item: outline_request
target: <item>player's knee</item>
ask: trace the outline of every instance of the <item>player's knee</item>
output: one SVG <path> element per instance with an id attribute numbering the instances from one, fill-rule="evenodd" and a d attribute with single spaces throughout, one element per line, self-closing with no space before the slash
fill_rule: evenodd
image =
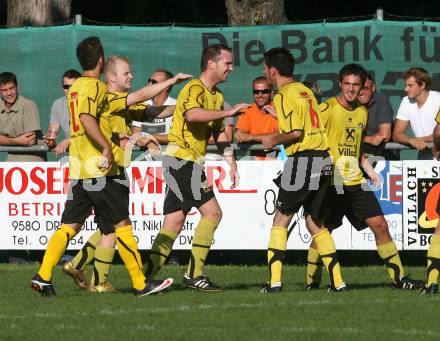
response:
<path id="1" fill-rule="evenodd" d="M 222 217 L 222 210 L 219 208 L 212 210 L 207 213 L 206 214 L 204 217 L 205 218 L 219 223 L 221 221 Z"/>
<path id="2" fill-rule="evenodd" d="M 384 217 L 380 217 L 382 218 L 376 220 L 372 226 L 370 226 L 373 232 L 378 235 L 388 234 L 389 233 L 388 229 L 388 225 L 387 222 Z"/>

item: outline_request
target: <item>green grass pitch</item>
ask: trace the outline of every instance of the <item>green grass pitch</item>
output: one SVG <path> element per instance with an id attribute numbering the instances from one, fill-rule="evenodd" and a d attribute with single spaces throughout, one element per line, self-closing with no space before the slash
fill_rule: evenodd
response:
<path id="1" fill-rule="evenodd" d="M 214 282 L 226 289 L 220 293 L 205 293 L 183 288 L 181 284 L 184 267 L 176 266 L 165 266 L 160 275 L 174 277 L 175 283 L 169 292 L 137 299 L 131 292 L 129 277 L 122 265 L 111 267 L 110 282 L 120 290 L 114 294 L 92 294 L 77 289 L 70 278 L 62 274 L 59 267 L 55 270 L 54 283 L 58 296 L 45 299 L 29 289 L 29 281 L 39 267 L 37 263 L 29 265 L 0 264 L 0 340 L 142 340 L 354 340 L 366 340 L 439 339 L 440 327 L 438 320 L 440 309 L 440 296 L 423 296 L 418 292 L 393 291 L 387 284 L 386 270 L 382 267 L 347 267 L 342 270 L 351 291 L 342 294 L 328 293 L 323 289 L 312 292 L 304 292 L 305 266 L 285 266 L 283 273 L 284 291 L 278 295 L 257 294 L 260 285 L 268 278 L 266 266 L 206 266 L 206 272 Z M 416 278 L 424 278 L 424 267 L 414 267 L 406 269 Z M 324 274 L 324 285 L 328 283 L 328 276 Z"/>

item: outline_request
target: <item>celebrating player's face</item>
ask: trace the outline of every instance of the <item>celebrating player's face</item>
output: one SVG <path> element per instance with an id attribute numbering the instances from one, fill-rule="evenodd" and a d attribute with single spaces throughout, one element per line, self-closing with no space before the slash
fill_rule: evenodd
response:
<path id="1" fill-rule="evenodd" d="M 362 87 L 361 80 L 360 76 L 351 74 L 353 75 L 348 75 L 344 76 L 341 82 L 340 81 L 341 93 L 342 95 L 347 102 L 354 102 L 358 97 Z"/>
<path id="2" fill-rule="evenodd" d="M 114 81 L 116 86 L 118 87 L 119 91 L 123 91 L 125 92 L 131 89 L 133 76 L 131 71 L 131 67 L 128 63 L 124 62 L 126 61 L 118 60 L 114 71 Z"/>
<path id="3" fill-rule="evenodd" d="M 225 82 L 230 73 L 233 71 L 233 62 L 232 53 L 228 51 L 224 50 L 221 50 L 221 53 L 215 63 L 215 67 L 214 71 L 218 78 L 219 82 Z"/>

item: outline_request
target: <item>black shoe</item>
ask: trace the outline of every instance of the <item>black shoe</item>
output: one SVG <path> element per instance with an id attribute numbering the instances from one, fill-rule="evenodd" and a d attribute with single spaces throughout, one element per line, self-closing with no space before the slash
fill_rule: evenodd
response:
<path id="1" fill-rule="evenodd" d="M 196 289 L 201 291 L 212 292 L 217 292 L 222 291 L 222 288 L 218 286 L 209 280 L 209 278 L 204 275 L 199 276 L 194 278 L 190 278 L 186 274 L 183 279 L 183 285 L 188 288 Z"/>
<path id="2" fill-rule="evenodd" d="M 346 292 L 349 290 L 344 282 L 338 287 L 337 288 L 332 285 L 329 286 L 328 291 L 329 293 L 334 292 L 338 293 L 342 292 Z"/>
<path id="3" fill-rule="evenodd" d="M 413 290 L 420 289 L 424 287 L 424 282 L 420 280 L 415 280 L 410 278 L 409 275 L 406 275 L 402 277 L 398 283 L 392 283 L 392 285 L 393 289 L 408 290 Z"/>
<path id="4" fill-rule="evenodd" d="M 320 288 L 320 284 L 318 283 L 309 283 L 311 284 L 307 284 L 305 288 L 306 291 L 311 291 L 316 290 Z"/>
<path id="5" fill-rule="evenodd" d="M 431 284 L 428 288 L 425 284 L 423 287 L 421 291 L 421 294 L 427 294 L 425 295 L 433 294 L 437 294 L 438 292 L 438 284 Z"/>
<path id="6" fill-rule="evenodd" d="M 282 284 L 280 283 L 275 284 L 277 285 L 272 286 L 271 287 L 269 282 L 265 282 L 262 287 L 259 291 L 259 293 L 280 293 L 282 290 Z"/>
<path id="7" fill-rule="evenodd" d="M 37 273 L 31 281 L 30 286 L 33 290 L 38 292 L 44 297 L 46 297 L 55 296 L 56 294 L 52 284 L 50 281 L 47 281 L 43 280 Z"/>
<path id="8" fill-rule="evenodd" d="M 135 288 L 134 292 L 135 296 L 140 297 L 155 294 L 169 287 L 173 283 L 173 279 L 171 278 L 167 278 L 169 279 L 161 280 L 156 280 L 146 281 L 144 289 L 140 290 L 136 290 Z"/>

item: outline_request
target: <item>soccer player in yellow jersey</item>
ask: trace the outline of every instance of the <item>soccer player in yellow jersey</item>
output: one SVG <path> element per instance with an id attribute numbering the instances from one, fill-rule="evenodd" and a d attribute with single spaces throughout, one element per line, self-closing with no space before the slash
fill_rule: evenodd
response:
<path id="1" fill-rule="evenodd" d="M 61 227 L 50 238 L 40 269 L 31 282 L 31 288 L 45 296 L 51 296 L 56 294 L 51 282 L 53 269 L 67 247 L 69 242 L 77 233 L 93 209 L 98 216 L 106 217 L 114 227 L 120 256 L 124 262 L 132 280 L 135 294 L 139 296 L 143 296 L 155 293 L 171 285 L 173 279 L 168 279 L 164 281 L 147 281 L 143 273 L 140 255 L 133 235 L 126 197 L 121 194 L 124 190 L 119 169 L 114 163 L 111 142 L 111 131 L 105 109 L 108 105 L 106 94 L 107 87 L 103 82 L 99 81 L 99 77 L 102 72 L 104 61 L 104 52 L 98 37 L 89 37 L 80 42 L 77 47 L 77 56 L 83 70 L 83 75 L 75 81 L 68 93 L 68 101 L 71 118 L 70 134 L 71 138 L 69 165 L 70 169 L 70 182 L 69 196 L 61 220 Z M 132 95 L 133 102 L 145 100 L 142 96 L 151 91 L 144 88 Z"/>
<path id="2" fill-rule="evenodd" d="M 422 290 L 422 294 L 434 294 L 438 293 L 438 288 L 440 268 L 440 219 L 438 223 L 431 240 L 427 255 L 427 277 L 426 282 Z M 437 160 L 440 160 L 440 111 L 437 112 L 436 119 L 436 125 L 433 132 L 433 154 Z M 437 200 L 437 206 L 436 211 L 440 216 L 440 200 Z"/>
<path id="3" fill-rule="evenodd" d="M 274 48 L 264 53 L 264 72 L 267 78 L 278 90 L 273 99 L 278 119 L 279 129 L 279 135 L 263 138 L 262 142 L 265 149 L 271 149 L 276 145 L 283 144 L 288 158 L 279 179 L 280 186 L 276 204 L 276 209 L 268 247 L 268 263 L 270 275 L 270 281 L 264 284 L 260 292 L 265 293 L 276 293 L 281 291 L 282 287 L 281 279 L 282 265 L 287 247 L 288 227 L 294 214 L 303 206 L 307 227 L 316 243 L 332 279 L 332 289 L 342 291 L 345 286 L 341 275 L 334 242 L 328 230 L 320 227 L 320 220 L 321 208 L 326 192 L 331 180 L 332 167 L 328 149 L 328 140 L 319 113 L 318 104 L 311 90 L 293 79 L 294 59 L 289 50 L 282 48 Z"/>
<path id="4" fill-rule="evenodd" d="M 420 281 L 416 281 L 406 276 L 396 246 L 389 232 L 387 223 L 377 199 L 368 186 L 359 165 L 360 163 L 376 186 L 380 186 L 380 178 L 370 165 L 368 161 L 360 152 L 361 143 L 366 130 L 368 113 L 365 107 L 358 102 L 358 97 L 366 79 L 366 73 L 362 66 L 355 64 L 346 64 L 339 73 L 340 94 L 320 104 L 322 121 L 327 133 L 330 145 L 330 152 L 334 165 L 334 181 L 327 194 L 325 201 L 324 226 L 331 230 L 341 226 L 344 214 L 356 229 L 361 230 L 369 226 L 374 234 L 379 255 L 383 260 L 388 270 L 391 283 L 394 289 L 413 289 L 421 286 Z M 319 247 L 313 240 L 308 253 L 307 290 L 318 288 L 320 281 L 320 261 L 322 257 L 319 253 Z"/>
<path id="5" fill-rule="evenodd" d="M 128 206 L 129 199 L 129 186 L 125 168 L 129 166 L 131 159 L 131 150 L 122 148 L 121 143 L 125 143 L 131 132 L 130 125 L 133 118 L 140 121 L 147 115 L 156 116 L 148 110 L 146 105 L 134 103 L 146 100 L 160 92 L 165 88 L 189 77 L 189 75 L 179 74 L 173 78 L 157 84 L 147 86 L 135 92 L 128 94 L 131 87 L 132 75 L 130 62 L 127 58 L 119 56 L 113 56 L 108 58 L 105 64 L 104 72 L 107 83 L 107 104 L 101 115 L 100 125 L 107 135 L 110 135 L 114 161 L 119 170 L 120 176 L 119 180 L 122 185 L 121 195 Z M 85 288 L 92 292 L 111 292 L 116 290 L 107 282 L 109 269 L 114 255 L 115 237 L 114 228 L 106 216 L 96 215 L 95 220 L 100 229 L 91 236 L 81 251 L 75 256 L 73 260 L 64 264 L 63 271 L 71 276 L 81 288 Z M 90 284 L 88 287 L 84 277 L 84 269 L 93 259 L 94 267 Z M 157 117 L 168 113 L 164 112 Z M 120 137 L 124 138 L 121 142 Z"/>
<path id="6" fill-rule="evenodd" d="M 214 233 L 222 217 L 222 212 L 212 189 L 207 182 L 202 166 L 208 141 L 212 134 L 230 167 L 230 176 L 233 188 L 238 185 L 238 174 L 236 162 L 231 149 L 224 133 L 223 117 L 232 116 L 248 104 L 238 104 L 226 110 L 223 109 L 223 94 L 217 86 L 220 82 L 225 82 L 233 69 L 233 62 L 231 50 L 223 45 L 210 45 L 203 50 L 201 58 L 201 76 L 188 82 L 179 94 L 168 139 L 169 143 L 163 158 L 164 176 L 167 186 L 164 204 L 164 219 L 163 226 L 156 237 L 147 259 L 146 277 L 154 277 L 165 262 L 171 252 L 173 244 L 182 229 L 186 216 L 192 207 L 196 207 L 201 214 L 201 218 L 195 230 L 193 240 L 189 265 L 183 280 L 183 286 L 203 291 L 220 291 L 221 288 L 209 280 L 203 272 L 203 266 L 208 255 L 213 239 Z"/>

